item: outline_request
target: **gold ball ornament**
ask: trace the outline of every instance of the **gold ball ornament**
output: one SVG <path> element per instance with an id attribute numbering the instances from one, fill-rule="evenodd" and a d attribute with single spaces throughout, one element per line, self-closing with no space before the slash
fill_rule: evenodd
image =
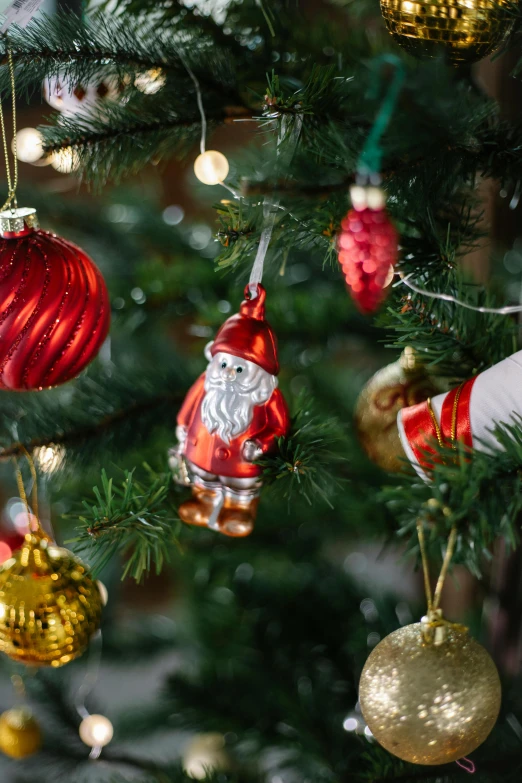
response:
<path id="1" fill-rule="evenodd" d="M 444 54 L 447 60 L 454 65 L 476 62 L 489 54 L 497 48 L 509 32 L 512 25 L 508 0 L 381 0 L 381 11 L 392 37 L 409 53 L 417 57 L 434 57 Z"/>
<path id="2" fill-rule="evenodd" d="M 474 751 L 489 735 L 498 717 L 501 699 L 501 686 L 495 665 L 486 650 L 467 634 L 467 630 L 459 626 L 447 625 L 446 638 L 439 644 L 425 641 L 422 622 L 403 627 L 389 635 L 371 652 L 361 675 L 359 697 L 362 713 L 375 738 L 386 750 L 406 761 L 418 764 L 437 765 L 455 761 Z"/>
<path id="3" fill-rule="evenodd" d="M 406 348 L 399 360 L 379 370 L 362 389 L 355 408 L 355 422 L 359 441 L 370 459 L 381 468 L 390 472 L 397 472 L 404 469 L 407 463 L 405 454 L 399 436 L 397 425 L 397 414 L 403 408 L 422 402 L 440 391 L 411 348 Z"/>
<path id="4" fill-rule="evenodd" d="M 12 758 L 18 759 L 25 758 L 35 753 L 40 749 L 42 741 L 40 728 L 31 711 L 25 707 L 9 709 L 0 716 L 0 751 Z"/>
<path id="5" fill-rule="evenodd" d="M 28 534 L 22 547 L 0 567 L 0 650 L 15 661 L 34 666 L 46 666 L 59 667 L 80 656 L 85 650 L 93 633 L 98 629 L 100 623 L 102 602 L 97 584 L 90 576 L 84 564 L 69 551 L 56 545 L 46 538 L 38 534 Z"/>
<path id="6" fill-rule="evenodd" d="M 225 180 L 229 172 L 229 164 L 227 158 L 221 152 L 213 150 L 207 150 L 196 158 L 194 165 L 194 171 L 196 176 L 203 184 L 212 185 L 219 184 Z"/>

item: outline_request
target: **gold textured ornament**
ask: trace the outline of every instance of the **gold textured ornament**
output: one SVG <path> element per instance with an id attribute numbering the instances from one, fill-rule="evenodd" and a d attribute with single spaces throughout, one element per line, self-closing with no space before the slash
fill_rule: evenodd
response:
<path id="1" fill-rule="evenodd" d="M 456 65 L 475 62 L 485 57 L 498 47 L 511 29 L 512 17 L 509 13 L 509 0 L 381 0 L 381 11 L 392 37 L 408 52 L 417 57 L 435 57 L 443 54 L 451 64 Z"/>
<path id="2" fill-rule="evenodd" d="M 487 738 L 495 723 L 500 709 L 501 691 L 499 678 L 495 665 L 486 650 L 470 636 L 465 628 L 446 623 L 445 639 L 439 643 L 426 642 L 424 623 L 416 623 L 404 627 L 392 633 L 379 643 L 368 658 L 361 676 L 359 698 L 362 713 L 376 740 L 386 749 L 403 760 L 418 764 L 433 765 L 448 763 L 464 757 L 475 749 Z"/>
<path id="3" fill-rule="evenodd" d="M 406 456 L 400 440 L 397 425 L 397 414 L 403 408 L 422 402 L 440 391 L 419 360 L 412 348 L 406 348 L 399 359 L 378 371 L 369 381 L 361 391 L 355 409 L 355 422 L 359 441 L 370 459 L 385 471 L 398 472 L 406 467 Z"/>
<path id="4" fill-rule="evenodd" d="M 90 576 L 84 564 L 69 551 L 56 545 L 39 532 L 28 534 L 22 547 L 0 567 L 0 650 L 15 661 L 35 666 L 61 666 L 80 656 L 85 650 L 92 635 L 99 627 L 101 615 L 101 597 L 97 586 Z"/>
<path id="5" fill-rule="evenodd" d="M 26 707 L 17 707 L 6 711 L 0 715 L 0 751 L 9 757 L 18 759 L 25 758 L 35 753 L 40 749 L 42 740 L 40 728 L 31 711 Z"/>

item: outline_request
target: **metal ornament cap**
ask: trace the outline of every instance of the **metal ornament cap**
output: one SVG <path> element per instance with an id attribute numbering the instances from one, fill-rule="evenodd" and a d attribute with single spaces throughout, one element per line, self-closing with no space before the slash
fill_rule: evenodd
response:
<path id="1" fill-rule="evenodd" d="M 485 649 L 471 637 L 463 627 L 448 624 L 446 638 L 441 644 L 425 643 L 422 623 L 415 623 L 399 629 L 389 635 L 376 646 L 365 664 L 360 681 L 359 701 L 364 718 L 375 738 L 385 749 L 405 761 L 425 765 L 438 765 L 455 761 L 470 754 L 487 738 L 494 726 L 500 709 L 501 689 L 498 673 L 493 661 Z"/>
<path id="2" fill-rule="evenodd" d="M 39 228 L 39 223 L 37 213 L 35 209 L 31 207 L 10 209 L 0 212 L 0 237 L 7 239 L 13 238 L 13 239 L 24 236 Z"/>
<path id="3" fill-rule="evenodd" d="M 100 623 L 102 604 L 99 590 L 84 564 L 68 550 L 58 546 L 42 535 L 30 533 L 26 537 L 23 545 L 0 569 L 0 650 L 13 660 L 30 665 L 59 667 L 82 655 Z"/>

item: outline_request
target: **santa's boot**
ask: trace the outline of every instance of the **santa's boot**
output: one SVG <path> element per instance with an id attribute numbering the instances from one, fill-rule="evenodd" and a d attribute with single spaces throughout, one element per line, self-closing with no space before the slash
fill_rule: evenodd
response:
<path id="1" fill-rule="evenodd" d="M 216 502 L 221 496 L 222 490 L 221 486 L 213 482 L 201 482 L 194 483 L 192 490 L 192 498 L 179 506 L 178 513 L 181 520 L 188 524 L 206 527 L 215 508 Z"/>
<path id="2" fill-rule="evenodd" d="M 231 537 L 244 537 L 250 534 L 253 529 L 259 502 L 259 490 L 234 490 L 227 488 L 223 506 L 218 518 L 218 527 L 220 532 Z"/>

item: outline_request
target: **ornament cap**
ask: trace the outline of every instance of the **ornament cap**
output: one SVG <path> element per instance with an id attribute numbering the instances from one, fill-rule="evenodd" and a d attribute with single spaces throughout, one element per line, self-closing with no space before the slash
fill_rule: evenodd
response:
<path id="1" fill-rule="evenodd" d="M 36 210 L 31 207 L 10 209 L 0 212 L 0 236 L 5 239 L 22 237 L 40 228 Z"/>

